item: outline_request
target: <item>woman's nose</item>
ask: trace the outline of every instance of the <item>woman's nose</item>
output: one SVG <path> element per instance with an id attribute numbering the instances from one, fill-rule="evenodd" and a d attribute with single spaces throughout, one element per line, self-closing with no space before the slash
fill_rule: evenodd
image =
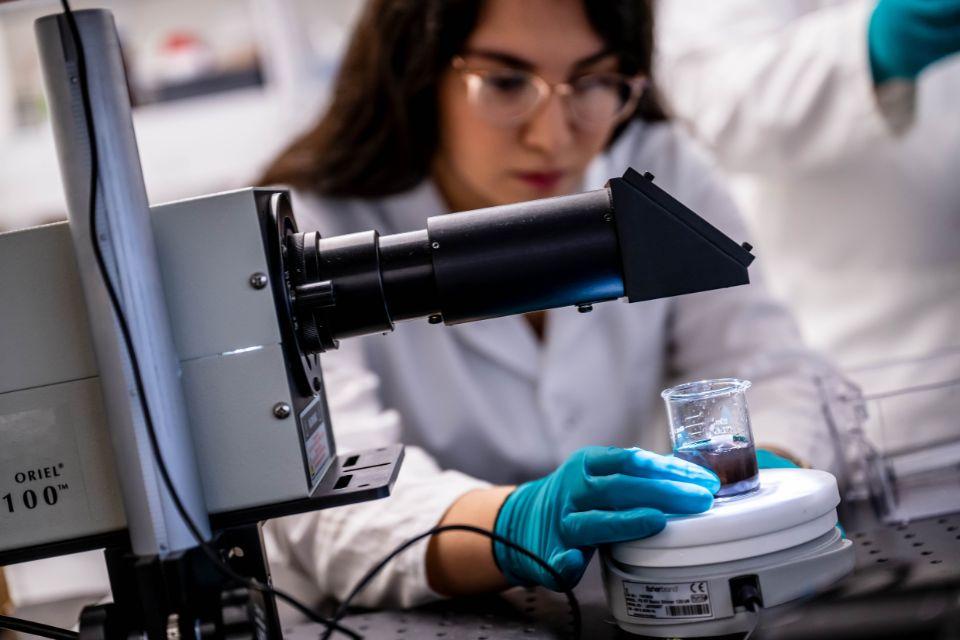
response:
<path id="1" fill-rule="evenodd" d="M 554 93 L 547 98 L 521 129 L 522 142 L 527 146 L 545 154 L 555 154 L 571 144 L 574 138 L 574 133 L 571 125 L 570 116 L 563 97 Z"/>

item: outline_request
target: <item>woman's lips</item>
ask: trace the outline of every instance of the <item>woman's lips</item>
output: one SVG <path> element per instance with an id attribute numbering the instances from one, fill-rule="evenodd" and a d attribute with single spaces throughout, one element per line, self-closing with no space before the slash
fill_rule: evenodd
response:
<path id="1" fill-rule="evenodd" d="M 541 191 L 549 191 L 555 189 L 560 183 L 566 174 L 564 171 L 557 170 L 555 171 L 542 171 L 514 172 L 516 177 L 534 189 Z"/>

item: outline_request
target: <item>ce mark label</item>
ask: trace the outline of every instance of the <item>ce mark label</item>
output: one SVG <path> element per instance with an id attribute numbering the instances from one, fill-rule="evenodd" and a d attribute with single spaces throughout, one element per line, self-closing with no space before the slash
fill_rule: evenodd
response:
<path id="1" fill-rule="evenodd" d="M 640 583 L 623 581 L 624 603 L 627 615 L 639 618 L 668 619 L 699 618 L 711 618 L 712 614 L 708 581 L 699 581 L 679 583 Z"/>

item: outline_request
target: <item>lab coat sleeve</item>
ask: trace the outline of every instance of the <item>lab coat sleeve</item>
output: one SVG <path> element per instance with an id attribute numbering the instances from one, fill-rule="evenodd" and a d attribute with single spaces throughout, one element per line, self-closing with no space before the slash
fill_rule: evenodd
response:
<path id="1" fill-rule="evenodd" d="M 815 467 L 836 471 L 834 447 L 822 409 L 817 378 L 832 371 L 832 367 L 804 346 L 796 322 L 786 307 L 773 297 L 765 287 L 762 273 L 763 255 L 759 250 L 757 260 L 749 269 L 751 284 L 676 297 L 672 302 L 669 322 L 668 349 L 671 377 L 680 382 L 721 377 L 737 377 L 751 380 L 753 386 L 748 395 L 754 438 L 758 446 L 774 446 Z M 735 205 L 725 189 L 708 169 L 704 160 L 691 152 L 683 155 L 683 199 L 686 204 L 734 240 L 742 241 L 749 238 Z"/>
<path id="2" fill-rule="evenodd" d="M 872 141 L 906 127 L 912 113 L 912 85 L 899 82 L 876 90 L 869 64 L 867 29 L 874 2 L 863 0 L 823 3 L 812 9 L 810 1 L 774 2 L 767 0 L 673 0 L 657 3 L 658 82 L 671 113 L 717 156 L 725 170 L 771 174 L 828 166 L 856 154 Z"/>
<path id="3" fill-rule="evenodd" d="M 441 470 L 433 459 L 419 448 L 407 447 L 400 473 L 391 496 L 384 499 L 282 518 L 268 523 L 263 532 L 275 583 L 313 604 L 328 598 L 342 600 L 365 573 L 391 550 L 408 539 L 436 525 L 453 502 L 465 493 L 489 485 L 459 472 Z M 400 419 L 396 412 L 383 409 L 378 398 L 378 377 L 363 366 L 363 355 L 357 341 L 344 340 L 339 351 L 323 355 L 323 369 L 332 421 L 339 452 L 380 446 L 400 440 Z M 353 603 L 360 607 L 409 607 L 441 597 L 429 588 L 425 570 L 426 538 L 395 558 Z M 292 617 L 289 609 L 283 612 L 286 619 Z"/>

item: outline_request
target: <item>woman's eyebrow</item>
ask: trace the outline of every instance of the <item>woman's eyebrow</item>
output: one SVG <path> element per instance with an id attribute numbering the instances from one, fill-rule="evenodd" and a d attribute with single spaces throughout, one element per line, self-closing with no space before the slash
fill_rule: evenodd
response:
<path id="1" fill-rule="evenodd" d="M 533 70 L 536 65 L 520 57 L 504 52 L 494 50 L 482 49 L 468 49 L 463 52 L 463 55 L 474 57 L 479 57 L 502 63 L 508 66 L 525 70 Z"/>
<path id="2" fill-rule="evenodd" d="M 574 63 L 573 68 L 575 72 L 591 66 L 608 58 L 615 55 L 615 53 L 609 49 L 604 49 L 593 54 L 580 59 Z"/>
<path id="3" fill-rule="evenodd" d="M 536 65 L 530 61 L 510 53 L 495 50 L 479 48 L 480 49 L 468 49 L 463 52 L 464 55 L 484 58 L 504 64 L 511 67 L 530 71 L 535 70 Z M 615 54 L 607 48 L 584 57 L 574 62 L 571 69 L 578 71 Z"/>

